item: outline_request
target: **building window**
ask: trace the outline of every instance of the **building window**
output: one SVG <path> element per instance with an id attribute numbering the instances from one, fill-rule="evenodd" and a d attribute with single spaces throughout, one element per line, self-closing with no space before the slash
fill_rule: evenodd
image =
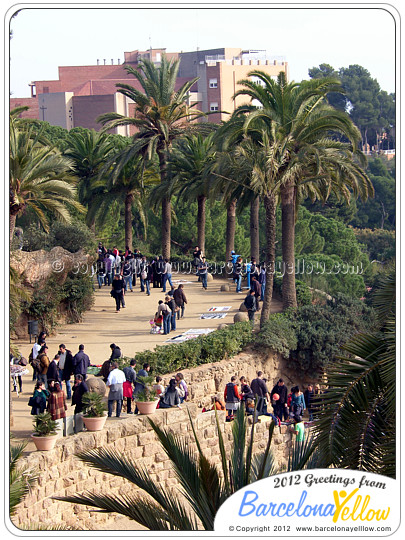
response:
<path id="1" fill-rule="evenodd" d="M 218 82 L 216 78 L 214 78 L 209 80 L 209 88 L 217 88 L 218 86 Z"/>
<path id="2" fill-rule="evenodd" d="M 212 103 L 210 103 L 210 109 L 211 113 L 213 111 L 218 111 L 218 103 L 216 102 Z"/>

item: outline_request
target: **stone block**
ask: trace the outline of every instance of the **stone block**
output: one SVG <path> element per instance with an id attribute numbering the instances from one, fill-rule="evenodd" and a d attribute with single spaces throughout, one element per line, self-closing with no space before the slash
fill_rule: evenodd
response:
<path id="1" fill-rule="evenodd" d="M 84 430 L 83 415 L 80 413 L 74 415 L 74 433 L 76 434 Z"/>
<path id="2" fill-rule="evenodd" d="M 64 437 L 72 435 L 75 433 L 74 428 L 74 415 L 70 415 L 65 417 L 64 422 L 64 428 L 63 433 Z"/>
<path id="3" fill-rule="evenodd" d="M 248 319 L 248 317 L 247 313 L 239 312 L 237 312 L 234 316 L 234 323 L 239 322 L 247 321 Z"/>
<path id="4" fill-rule="evenodd" d="M 222 284 L 220 290 L 223 292 L 228 292 L 230 291 L 230 287 L 229 284 Z"/>

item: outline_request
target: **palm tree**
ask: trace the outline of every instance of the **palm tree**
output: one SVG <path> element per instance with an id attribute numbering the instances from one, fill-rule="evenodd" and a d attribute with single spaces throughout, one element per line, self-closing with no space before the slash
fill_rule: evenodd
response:
<path id="1" fill-rule="evenodd" d="M 277 473 L 270 450 L 274 424 L 270 422 L 268 444 L 263 454 L 253 455 L 253 440 L 255 423 L 252 424 L 251 432 L 246 451 L 247 431 L 245 412 L 242 407 L 237 413 L 232 428 L 233 442 L 229 459 L 226 454 L 224 441 L 217 416 L 218 439 L 221 458 L 221 471 L 209 462 L 202 450 L 193 424 L 190 418 L 197 449 L 193 450 L 187 442 L 171 432 L 162 429 L 152 421 L 148 419 L 172 465 L 180 485 L 180 494 L 167 492 L 150 479 L 148 472 L 144 467 L 129 461 L 116 451 L 102 448 L 82 453 L 77 457 L 87 464 L 103 472 L 124 478 L 148 494 L 148 499 L 144 495 L 124 496 L 98 495 L 90 492 L 77 496 L 55 498 L 72 503 L 96 507 L 105 512 L 117 512 L 134 520 L 150 530 L 171 531 L 192 531 L 201 528 L 213 531 L 215 516 L 219 508 L 228 497 L 246 485 Z M 304 445 L 293 450 L 288 467 L 289 471 L 316 466 L 313 443 L 309 441 Z"/>
<path id="2" fill-rule="evenodd" d="M 45 146 L 41 143 L 41 133 L 35 133 L 32 127 L 22 125 L 18 120 L 11 115 L 10 124 L 10 184 L 9 195 L 10 213 L 9 217 L 10 229 L 10 245 L 12 240 L 17 216 L 22 214 L 28 206 L 35 213 L 44 229 L 48 231 L 48 221 L 47 212 L 51 213 L 59 220 L 69 223 L 71 219 L 69 211 L 69 206 L 73 207 L 80 211 L 85 209 L 77 202 L 75 185 L 77 180 L 72 171 L 72 162 L 53 147 Z"/>
<path id="3" fill-rule="evenodd" d="M 112 136 L 91 130 L 87 130 L 82 132 L 71 132 L 68 136 L 68 146 L 63 154 L 73 161 L 73 169 L 79 180 L 77 188 L 79 202 L 89 209 L 95 204 L 95 196 L 99 193 L 103 191 L 103 184 L 98 182 L 96 187 L 94 184 L 99 178 L 100 171 L 111 153 L 114 149 L 114 140 Z M 94 231 L 95 220 L 94 208 L 92 213 L 87 212 L 86 219 L 87 225 Z M 89 218 L 89 214 L 94 217 Z"/>
<path id="4" fill-rule="evenodd" d="M 326 95 L 330 92 L 342 92 L 339 81 L 329 78 L 307 81 L 287 83 L 284 73 L 280 73 L 275 81 L 266 73 L 256 70 L 247 74 L 257 80 L 246 79 L 238 82 L 244 87 L 235 93 L 234 98 L 241 95 L 248 96 L 251 100 L 251 104 L 240 106 L 233 114 L 245 117 L 245 131 L 259 128 L 267 132 L 273 151 L 272 162 L 273 180 L 281 199 L 282 217 L 282 249 L 284 270 L 283 283 L 283 308 L 297 307 L 295 284 L 295 258 L 294 247 L 296 208 L 299 192 L 305 193 L 309 182 L 327 184 L 329 193 L 333 183 L 337 193 L 340 189 L 346 194 L 348 187 L 355 195 L 360 194 L 363 199 L 374 193 L 370 180 L 355 160 L 364 163 L 363 156 L 357 147 L 361 139 L 359 131 L 345 112 L 336 110 L 327 104 Z M 347 143 L 336 139 L 337 135 L 344 138 Z"/>
<path id="5" fill-rule="evenodd" d="M 373 332 L 357 334 L 343 347 L 344 354 L 328 371 L 328 391 L 320 398 L 318 418 L 315 427 L 317 445 L 325 467 L 329 466 L 367 471 L 373 473 L 394 477 L 396 473 L 396 424 L 395 419 L 397 386 L 395 344 L 395 271 L 393 268 L 385 277 L 373 297 L 373 306 L 379 315 L 379 328 Z"/>
<path id="6" fill-rule="evenodd" d="M 179 60 L 170 61 L 163 55 L 160 66 L 156 67 L 152 62 L 146 59 L 141 59 L 139 71 L 130 66 L 125 67 L 126 71 L 134 76 L 143 91 L 126 84 L 117 84 L 118 91 L 125 96 L 135 104 L 134 117 L 128 117 L 115 113 L 108 113 L 100 116 L 97 120 L 105 126 L 105 130 L 113 129 L 119 126 L 133 126 L 137 131 L 133 137 L 131 150 L 124 155 L 120 166 L 125 166 L 127 160 L 131 159 L 136 155 L 141 154 L 147 160 L 151 160 L 156 154 L 159 162 L 160 182 L 165 183 L 167 179 L 167 166 L 171 147 L 174 141 L 192 127 L 191 121 L 205 114 L 192 109 L 188 104 L 189 91 L 198 78 L 189 81 L 182 85 L 180 89 L 175 90 L 176 80 L 179 67 Z M 170 258 L 171 230 L 171 203 L 170 198 L 163 198 L 162 203 L 162 253 L 164 258 Z"/>
<path id="7" fill-rule="evenodd" d="M 175 182 L 177 179 L 178 191 L 179 197 L 191 201 L 197 199 L 197 244 L 205 255 L 205 232 L 207 191 L 206 182 L 210 177 L 210 166 L 215 159 L 215 151 L 213 141 L 213 134 L 208 134 L 206 137 L 201 133 L 187 135 L 179 140 L 178 144 L 174 147 L 170 157 L 170 167 L 174 176 Z"/>
<path id="8" fill-rule="evenodd" d="M 219 147 L 221 151 L 217 169 L 218 180 L 217 185 L 222 189 L 224 198 L 229 201 L 240 200 L 242 205 L 251 202 L 255 203 L 255 198 L 262 197 L 265 210 L 265 233 L 266 237 L 265 260 L 267 274 L 266 279 L 266 286 L 260 322 L 261 326 L 266 322 L 270 314 L 272 298 L 275 263 L 276 222 L 277 191 L 273 163 L 273 157 L 277 149 L 276 145 L 272 144 L 265 130 L 250 128 L 248 132 L 245 130 L 243 117 L 234 116 L 219 129 L 216 135 Z"/>
<path id="9" fill-rule="evenodd" d="M 88 220 L 102 222 L 114 202 L 124 205 L 125 246 L 132 250 L 133 238 L 133 230 L 132 223 L 133 217 L 132 210 L 135 205 L 145 228 L 147 222 L 145 210 L 145 187 L 157 182 L 152 170 L 147 173 L 145 179 L 144 161 L 140 155 L 134 155 L 131 160 L 122 159 L 126 152 L 131 150 L 129 141 L 125 139 L 115 145 L 117 151 L 110 156 L 99 173 L 98 179 L 93 180 L 90 185 L 93 191 L 99 191 L 94 197 L 88 213 Z M 125 161 L 124 167 L 121 162 Z"/>

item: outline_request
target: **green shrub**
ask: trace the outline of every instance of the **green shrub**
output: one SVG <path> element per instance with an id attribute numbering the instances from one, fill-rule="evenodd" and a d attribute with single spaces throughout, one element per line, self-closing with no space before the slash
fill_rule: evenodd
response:
<path id="1" fill-rule="evenodd" d="M 351 337 L 355 334 L 373 328 L 376 323 L 375 312 L 363 302 L 338 293 L 333 301 L 329 301 L 323 306 L 316 305 L 304 306 L 291 313 L 291 322 L 296 334 L 297 342 L 297 347 L 290 351 L 289 366 L 305 374 L 316 377 L 323 373 L 329 363 L 333 362 L 341 353 L 340 347 Z"/>
<path id="2" fill-rule="evenodd" d="M 240 322 L 209 334 L 181 343 L 162 346 L 158 346 L 152 351 L 145 351 L 140 353 L 136 353 L 135 358 L 138 365 L 149 363 L 151 367 L 157 373 L 163 374 L 194 367 L 203 364 L 220 361 L 227 357 L 233 356 L 240 352 L 245 346 L 253 340 L 252 332 L 252 328 L 249 322 Z"/>
<path id="3" fill-rule="evenodd" d="M 89 309 L 93 305 L 94 299 L 94 294 L 92 280 L 90 276 L 86 274 L 76 273 L 71 272 L 66 275 L 62 273 L 58 274 L 52 274 L 47 281 L 36 286 L 31 300 L 23 304 L 23 311 L 28 314 L 31 318 L 39 321 L 41 327 L 51 332 L 58 326 L 63 305 L 66 310 L 68 323 L 79 322 L 84 311 Z"/>
<path id="4" fill-rule="evenodd" d="M 283 314 L 274 314 L 270 316 L 269 320 L 265 322 L 255 340 L 254 344 L 256 348 L 266 347 L 281 354 L 284 358 L 288 359 L 290 355 L 290 350 L 295 350 L 297 347 L 297 336 L 291 320 Z"/>
<path id="5" fill-rule="evenodd" d="M 298 306 L 309 305 L 312 301 L 312 293 L 308 285 L 304 282 L 300 280 L 296 279 L 296 290 L 297 302 Z M 275 291 L 278 295 L 282 297 L 282 288 L 283 278 L 280 273 L 275 273 L 273 281 L 273 287 Z"/>
<path id="6" fill-rule="evenodd" d="M 73 223 L 67 224 L 57 222 L 53 222 L 48 233 L 44 232 L 38 225 L 32 224 L 24 230 L 23 237 L 23 251 L 34 251 L 43 249 L 48 251 L 57 246 L 59 246 L 73 254 L 83 248 L 87 252 L 95 253 L 96 245 L 94 235 L 86 225 L 78 220 Z"/>

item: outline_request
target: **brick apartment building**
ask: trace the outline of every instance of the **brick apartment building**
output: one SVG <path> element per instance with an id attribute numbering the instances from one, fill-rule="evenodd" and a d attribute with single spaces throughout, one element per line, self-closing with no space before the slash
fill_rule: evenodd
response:
<path id="1" fill-rule="evenodd" d="M 197 103 L 196 108 L 204 112 L 215 112 L 208 117 L 208 121 L 217 122 L 227 119 L 236 107 L 246 99 L 239 96 L 235 103 L 231 98 L 238 88 L 238 81 L 245 78 L 251 70 L 258 69 L 267 73 L 275 78 L 281 70 L 288 76 L 288 65 L 285 61 L 270 60 L 264 51 L 245 51 L 235 48 L 219 48 L 182 53 L 167 53 L 165 49 L 151 49 L 143 51 L 124 52 L 124 63 L 112 61 L 110 65 L 104 60 L 92 66 L 71 66 L 58 68 L 59 80 L 36 81 L 30 82 L 31 98 L 10 98 L 10 109 L 23 105 L 31 108 L 21 116 L 44 120 L 53 125 L 60 126 L 69 130 L 78 126 L 100 130 L 102 126 L 95 121 L 98 116 L 107 112 L 116 112 L 130 117 L 133 110 L 132 102 L 117 91 L 116 83 L 126 83 L 142 90 L 137 80 L 124 69 L 124 65 L 138 66 L 141 58 L 148 58 L 158 66 L 164 53 L 170 59 L 181 59 L 176 86 L 178 88 L 193 77 L 200 77 L 190 90 L 189 104 Z M 117 128 L 116 132 L 127 136 L 132 134 L 127 126 Z"/>

